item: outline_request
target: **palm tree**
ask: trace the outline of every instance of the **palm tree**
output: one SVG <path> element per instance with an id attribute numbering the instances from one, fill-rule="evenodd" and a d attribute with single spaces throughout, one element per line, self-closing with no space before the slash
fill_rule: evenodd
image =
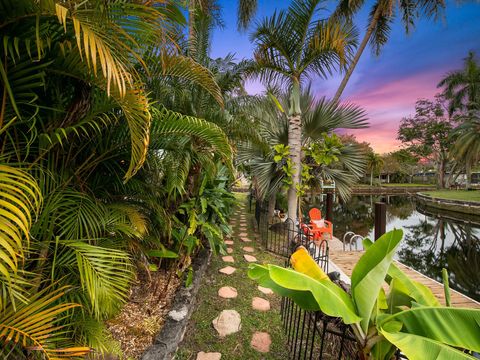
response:
<path id="1" fill-rule="evenodd" d="M 480 64 L 476 61 L 474 52 L 469 52 L 468 56 L 464 60 L 464 65 L 463 69 L 455 71 L 449 73 L 439 82 L 438 87 L 444 87 L 444 93 L 446 99 L 450 100 L 449 109 L 449 114 L 452 115 L 456 110 L 463 111 L 467 111 L 480 108 Z"/>
<path id="2" fill-rule="evenodd" d="M 455 135 L 458 136 L 453 149 L 453 153 L 457 161 L 464 162 L 466 170 L 466 188 L 470 188 L 472 166 L 480 160 L 480 114 L 478 110 L 471 110 L 465 115 L 461 117 L 464 118 L 463 123 L 454 130 Z"/>
<path id="3" fill-rule="evenodd" d="M 375 172 L 379 172 L 383 166 L 384 162 L 381 156 L 380 155 L 373 152 L 372 152 L 368 154 L 367 159 L 367 168 L 370 172 L 370 186 L 373 186 L 373 176 Z"/>
<path id="4" fill-rule="evenodd" d="M 289 98 L 288 94 L 282 94 L 275 100 L 268 98 L 259 99 L 251 113 L 255 120 L 255 127 L 258 132 L 258 136 L 248 141 L 240 142 L 238 150 L 238 161 L 249 169 L 252 175 L 258 201 L 268 198 L 271 206 L 276 194 L 281 190 L 286 175 L 279 164 L 275 163 L 273 147 L 279 144 L 288 145 L 288 115 L 282 110 L 288 106 Z M 364 111 L 354 105 L 348 104 L 340 105 L 325 99 L 315 100 L 308 88 L 301 96 L 301 105 L 303 117 L 302 142 L 302 147 L 308 147 L 314 144 L 321 144 L 324 140 L 324 134 L 333 132 L 340 129 L 354 129 L 367 127 L 367 123 Z M 336 184 L 338 193 L 342 199 L 346 200 L 351 192 L 351 186 L 364 174 L 365 160 L 361 148 L 355 144 L 343 144 L 337 151 L 338 161 L 333 164 L 316 166 L 312 171 L 313 179 L 309 184 L 312 189 L 318 187 L 320 180 L 334 180 Z"/>
<path id="5" fill-rule="evenodd" d="M 288 125 L 288 145 L 290 149 L 290 155 L 294 168 L 292 183 L 288 192 L 288 215 L 294 222 L 297 218 L 297 187 L 300 183 L 302 128 L 302 114 L 300 100 L 302 83 L 315 74 L 326 78 L 337 66 L 341 67 L 345 66 L 356 43 L 354 34 L 350 25 L 337 21 L 330 21 L 316 18 L 322 0 L 310 0 L 306 1 L 294 0 L 286 11 L 275 12 L 272 17 L 263 20 L 252 34 L 251 38 L 255 45 L 254 57 L 258 67 L 258 72 L 261 80 L 270 85 L 278 85 L 289 90 Z"/>
<path id="6" fill-rule="evenodd" d="M 445 6 L 445 0 L 407 1 L 403 1 L 397 2 L 393 0 L 377 0 L 372 7 L 370 12 L 369 23 L 363 38 L 351 63 L 334 96 L 333 100 L 338 102 L 362 54 L 368 43 L 370 43 L 375 54 L 378 56 L 382 48 L 386 43 L 390 34 L 392 24 L 397 17 L 401 17 L 407 35 L 415 25 L 414 21 L 423 16 L 428 18 L 432 17 L 436 20 L 441 14 Z M 334 15 L 336 17 L 351 19 L 365 4 L 365 0 L 341 0 L 338 5 Z"/>

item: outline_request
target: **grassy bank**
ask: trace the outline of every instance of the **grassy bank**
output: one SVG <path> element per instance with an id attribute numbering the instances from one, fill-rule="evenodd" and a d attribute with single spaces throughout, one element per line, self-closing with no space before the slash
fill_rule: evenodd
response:
<path id="1" fill-rule="evenodd" d="M 254 219 L 245 208 L 241 210 L 246 216 L 248 237 L 253 241 L 249 243 L 242 242 L 238 236 L 240 232 L 239 215 L 233 215 L 232 224 L 234 245 L 229 246 L 234 249 L 233 256 L 236 263 L 230 264 L 223 262 L 220 256 L 213 256 L 211 263 L 199 291 L 197 307 L 193 314 L 184 339 L 176 355 L 176 359 L 195 359 L 198 352 L 222 352 L 222 359 L 234 360 L 253 359 L 280 359 L 286 356 L 285 338 L 280 317 L 280 297 L 276 295 L 263 295 L 257 288 L 257 283 L 249 279 L 247 275 L 248 263 L 244 260 L 242 247 L 249 246 L 256 248 L 253 254 L 257 259 L 259 263 L 270 263 L 284 265 L 284 260 L 264 251 L 259 243 L 255 242 L 255 233 L 252 227 Z M 239 312 L 242 320 L 241 329 L 238 333 L 220 339 L 212 325 L 212 321 L 221 311 L 227 309 L 233 309 Z M 251 348 L 250 343 L 254 331 L 263 331 L 271 334 L 272 342 L 269 353 L 262 354 Z M 251 304 L 253 297 L 260 297 L 270 300 L 271 310 L 266 312 L 260 312 L 252 309 Z M 234 286 L 238 292 L 238 297 L 234 299 L 223 299 L 217 296 L 218 289 L 224 286 Z M 229 276 L 219 273 L 218 270 L 228 265 L 238 268 L 235 273 Z M 246 194 L 237 194 L 242 205 L 246 203 Z"/>
<path id="2" fill-rule="evenodd" d="M 430 191 L 422 192 L 422 194 L 435 198 L 441 199 L 452 200 L 464 201 L 473 202 L 480 202 L 480 190 L 467 191 L 465 190 L 438 190 L 436 191 Z"/>

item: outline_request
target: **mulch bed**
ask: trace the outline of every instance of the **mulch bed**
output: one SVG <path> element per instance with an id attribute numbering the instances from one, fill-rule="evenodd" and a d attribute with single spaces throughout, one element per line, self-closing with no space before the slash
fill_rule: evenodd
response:
<path id="1" fill-rule="evenodd" d="M 132 286 L 129 300 L 118 315 L 114 318 L 106 322 L 107 329 L 111 332 L 113 338 L 120 343 L 124 358 L 129 358 L 138 359 L 147 347 L 152 344 L 155 336 L 160 330 L 170 309 L 175 293 L 181 282 L 176 276 L 171 276 L 170 283 L 167 285 L 169 278 L 169 273 L 165 270 L 161 270 L 151 274 L 151 280 L 145 273 L 139 274 L 136 283 Z"/>

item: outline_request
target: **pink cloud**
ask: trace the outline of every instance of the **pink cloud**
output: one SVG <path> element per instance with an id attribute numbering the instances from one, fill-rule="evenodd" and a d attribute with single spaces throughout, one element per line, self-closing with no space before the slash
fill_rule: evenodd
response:
<path id="1" fill-rule="evenodd" d="M 401 144 L 396 138 L 399 125 L 402 118 L 413 113 L 416 100 L 420 98 L 432 98 L 439 90 L 436 86 L 440 78 L 445 72 L 437 69 L 437 70 L 404 78 L 375 86 L 370 85 L 368 89 L 359 90 L 348 97 L 347 101 L 357 104 L 366 110 L 370 121 L 370 128 L 366 129 L 354 130 L 347 132 L 355 134 L 360 141 L 365 141 L 369 142 L 376 152 L 383 153 L 393 151 L 399 148 Z"/>

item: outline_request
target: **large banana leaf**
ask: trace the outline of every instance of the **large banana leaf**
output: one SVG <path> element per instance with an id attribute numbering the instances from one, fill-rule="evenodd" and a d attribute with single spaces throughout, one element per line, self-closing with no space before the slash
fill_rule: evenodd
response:
<path id="1" fill-rule="evenodd" d="M 351 279 L 352 291 L 352 296 L 359 315 L 362 318 L 361 323 L 362 330 L 366 333 L 368 329 L 371 316 L 374 307 L 380 290 L 384 282 L 385 277 L 392 262 L 395 251 L 402 238 L 403 234 L 402 230 L 393 230 L 383 235 L 373 244 L 368 249 L 361 257 L 353 270 Z"/>
<path id="2" fill-rule="evenodd" d="M 392 262 L 388 270 L 386 280 L 392 288 L 392 280 L 395 280 L 395 290 L 398 296 L 400 291 L 417 303 L 426 306 L 440 306 L 441 304 L 432 292 L 428 287 L 410 278 L 393 262 Z M 368 239 L 363 239 L 363 246 L 367 249 L 374 243 Z"/>
<path id="3" fill-rule="evenodd" d="M 291 298 L 301 307 L 307 310 L 320 310 L 330 316 L 337 317 L 341 317 L 346 324 L 358 323 L 361 319 L 357 316 L 353 302 L 347 293 L 329 280 L 318 281 L 306 275 L 291 269 L 288 269 L 273 265 L 261 266 L 263 265 L 252 264 L 248 273 L 249 277 L 259 282 L 262 286 L 269 287 L 274 291 L 283 296 Z"/>
<path id="4" fill-rule="evenodd" d="M 38 211 L 40 205 L 41 197 L 40 190 L 34 178 L 25 172 L 21 170 L 8 166 L 0 165 L 0 273 L 10 280 L 10 271 L 16 272 L 18 268 L 18 258 L 23 256 L 25 246 L 24 241 L 25 239 L 28 243 L 30 227 L 32 223 L 32 218 L 31 213 Z"/>
<path id="5" fill-rule="evenodd" d="M 382 328 L 381 334 L 389 341 L 397 347 L 411 360 L 474 360 L 475 358 L 449 346 L 434 340 L 419 336 L 401 332 L 389 332 Z"/>
<path id="6" fill-rule="evenodd" d="M 384 319 L 379 325 L 382 329 L 386 323 L 390 321 L 395 321 L 403 323 L 402 332 L 426 338 L 456 347 L 469 349 L 473 351 L 480 352 L 480 311 L 477 309 L 471 309 L 444 307 L 430 307 L 416 306 L 412 308 L 401 312 Z"/>

